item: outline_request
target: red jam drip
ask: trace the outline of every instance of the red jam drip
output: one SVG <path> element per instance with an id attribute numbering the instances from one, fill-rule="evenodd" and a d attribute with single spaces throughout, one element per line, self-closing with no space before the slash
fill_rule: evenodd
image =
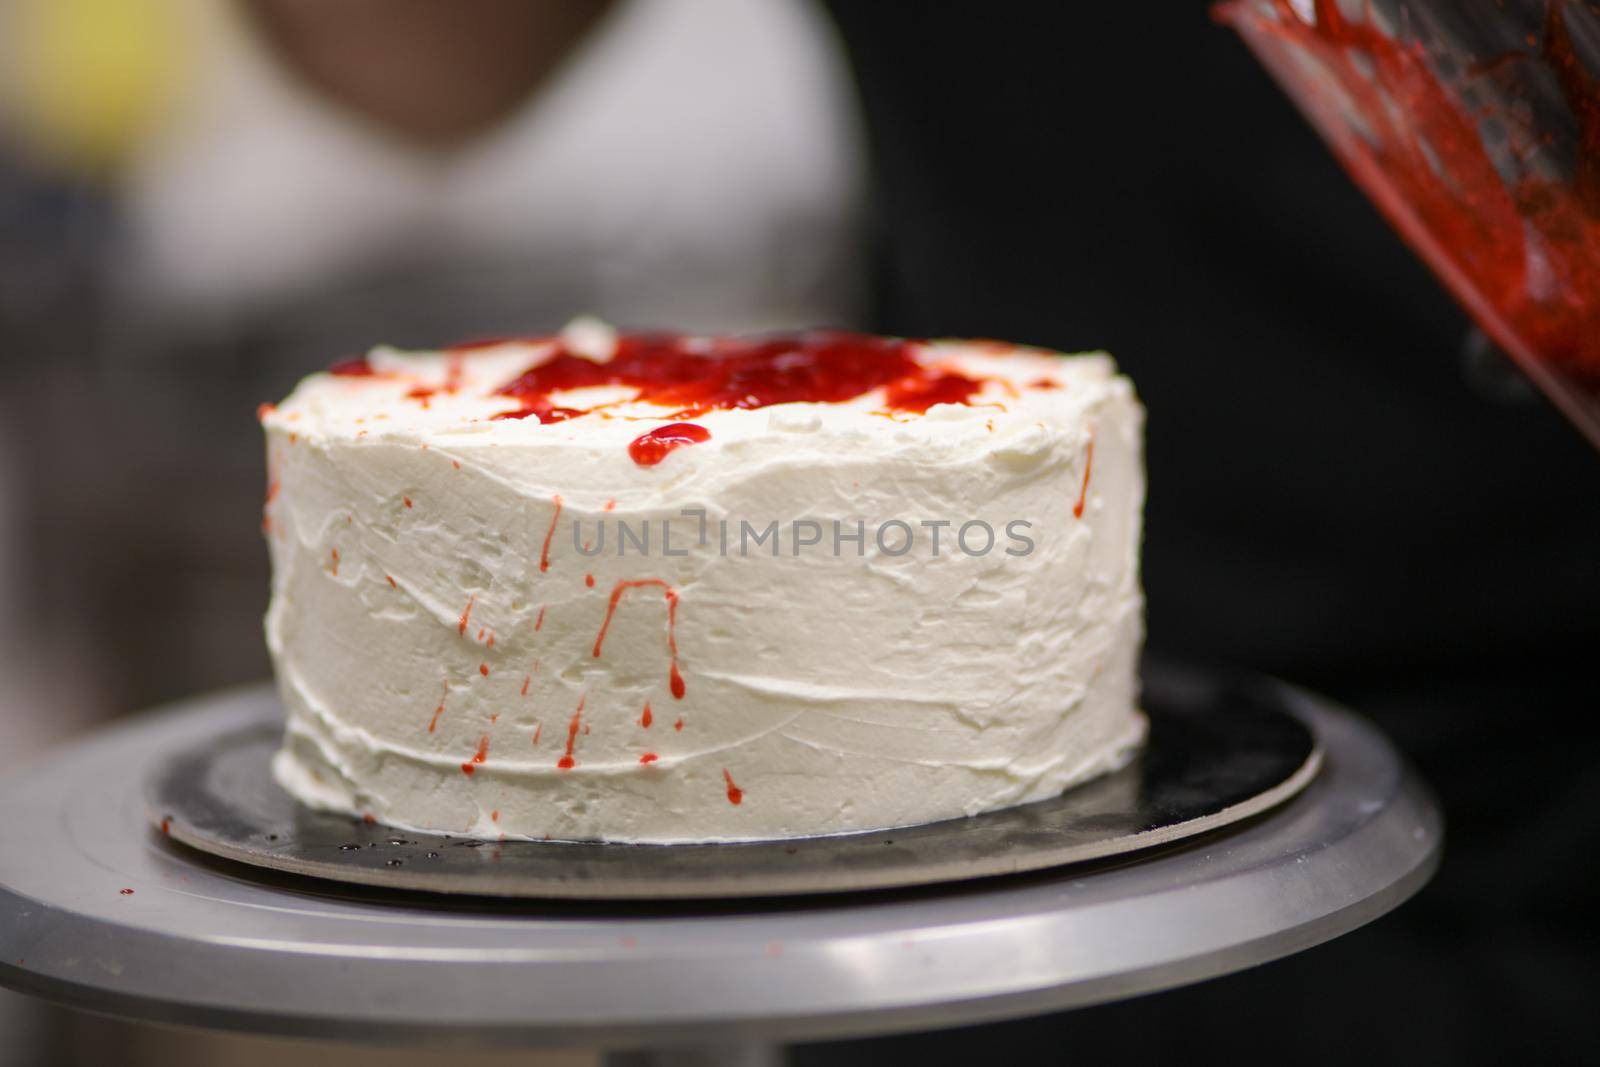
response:
<path id="1" fill-rule="evenodd" d="M 448 681 L 444 684 L 444 688 L 440 700 L 433 713 L 432 718 L 427 728 L 429 733 L 436 733 L 437 726 L 445 706 L 449 688 Z"/>
<path id="2" fill-rule="evenodd" d="M 486 761 L 489 744 L 489 736 L 485 733 L 481 738 L 477 750 L 470 760 L 461 764 L 461 770 L 469 777 L 473 775 L 476 769 Z"/>
<path id="3" fill-rule="evenodd" d="M 375 376 L 376 372 L 365 357 L 341 361 L 336 363 L 329 368 L 329 373 L 336 376 L 353 377 L 370 377 Z"/>
<path id="4" fill-rule="evenodd" d="M 542 544 L 539 568 L 541 573 L 549 571 L 550 561 L 550 549 L 562 508 L 562 498 L 558 495 L 554 495 L 552 499 L 554 510 Z M 539 621 L 536 627 L 536 631 L 543 620 L 544 609 L 542 606 L 539 613 Z"/>
<path id="5" fill-rule="evenodd" d="M 668 606 L 667 637 L 670 656 L 669 687 L 674 699 L 682 699 L 687 691 L 678 667 L 678 653 L 675 637 L 676 615 L 679 594 L 669 584 L 659 578 L 638 580 L 618 580 L 610 596 L 606 613 L 592 649 L 592 657 L 599 658 L 602 652 L 604 641 L 622 596 L 630 588 L 657 586 L 662 589 Z"/>
<path id="6" fill-rule="evenodd" d="M 1369 17 L 1352 17 L 1338 0 L 1313 0 L 1313 20 L 1303 19 L 1289 0 L 1271 0 L 1270 10 L 1233 0 L 1216 8 L 1217 18 L 1235 26 L 1328 140 L 1355 181 L 1500 346 L 1506 350 L 1600 439 L 1600 85 L 1579 56 L 1568 21 L 1583 12 L 1565 0 L 1546 0 L 1541 30 L 1527 35 L 1526 47 L 1487 58 L 1439 53 L 1439 46 L 1419 39 L 1408 25 L 1393 36 Z M 1524 101 L 1539 78 L 1549 78 L 1565 108 L 1574 133 L 1553 135 L 1554 120 L 1531 118 Z M 1504 179 L 1483 136 L 1488 121 L 1504 126 L 1508 135 L 1493 150 L 1516 176 Z M 1438 71 L 1460 71 L 1446 85 Z"/>
<path id="7" fill-rule="evenodd" d="M 1086 448 L 1084 472 L 1079 495 L 1074 504 L 1073 513 L 1075 518 L 1081 518 L 1085 507 L 1092 468 L 1094 453 L 1094 438 L 1091 432 Z"/>
<path id="8" fill-rule="evenodd" d="M 578 705 L 569 723 L 566 745 L 564 754 L 558 761 L 557 765 L 559 769 L 568 770 L 576 766 L 574 752 L 576 739 L 582 726 L 581 718 L 586 700 L 586 695 L 580 697 Z"/>
<path id="9" fill-rule="evenodd" d="M 886 387 L 890 409 L 921 412 L 936 403 L 965 403 L 983 384 L 955 373 L 925 367 L 913 357 L 913 345 L 903 340 L 839 332 L 814 332 L 780 337 L 699 339 L 669 334 L 622 335 L 609 362 L 595 362 L 561 347 L 496 392 L 520 401 L 520 409 L 502 414 L 499 418 L 534 417 L 547 424 L 587 413 L 583 410 L 555 406 L 549 397 L 555 392 L 598 386 L 619 386 L 635 390 L 634 399 L 673 408 L 688 416 L 719 409 L 753 409 L 789 402 L 843 402 Z"/>
<path id="10" fill-rule="evenodd" d="M 724 768 L 722 773 L 725 781 L 727 800 L 734 805 L 741 804 L 745 794 L 735 783 L 728 770 Z"/>
<path id="11" fill-rule="evenodd" d="M 672 451 L 683 446 L 705 442 L 710 439 L 710 432 L 703 427 L 693 423 L 678 422 L 668 424 L 646 432 L 629 444 L 628 453 L 636 464 L 647 467 L 657 465 Z"/>

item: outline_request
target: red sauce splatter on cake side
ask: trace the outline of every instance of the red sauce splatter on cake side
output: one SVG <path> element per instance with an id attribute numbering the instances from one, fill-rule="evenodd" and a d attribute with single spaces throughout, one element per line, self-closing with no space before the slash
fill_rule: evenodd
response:
<path id="1" fill-rule="evenodd" d="M 391 588 L 397 588 L 397 583 L 392 575 L 385 574 L 386 579 Z"/>
<path id="2" fill-rule="evenodd" d="M 441 715 L 444 709 L 446 699 L 448 695 L 448 681 L 444 685 L 440 700 L 433 713 L 433 715 L 427 729 L 430 734 L 435 732 Z"/>
<path id="3" fill-rule="evenodd" d="M 724 768 L 722 772 L 726 785 L 726 793 L 728 801 L 734 805 L 741 805 L 745 792 L 736 785 L 728 770 Z"/>
<path id="4" fill-rule="evenodd" d="M 591 574 L 585 574 L 585 585 L 589 588 L 593 588 L 595 585 L 595 577 Z"/>
<path id="5" fill-rule="evenodd" d="M 1075 518 L 1081 518 L 1085 507 L 1092 468 L 1095 441 L 1092 428 L 1086 447 L 1084 472 L 1079 496 L 1074 504 L 1073 511 Z"/>
<path id="6" fill-rule="evenodd" d="M 542 723 L 536 723 L 535 733 L 532 736 L 532 744 L 536 746 L 538 744 L 542 734 Z"/>
<path id="7" fill-rule="evenodd" d="M 545 617 L 546 605 L 541 605 L 537 614 L 534 630 L 537 632 L 542 629 L 542 625 Z"/>
<path id="8" fill-rule="evenodd" d="M 643 728 L 650 728 L 653 721 L 652 709 L 650 703 L 646 701 L 643 708 L 642 714 L 639 720 L 639 725 Z"/>
<path id="9" fill-rule="evenodd" d="M 270 509 L 280 490 L 280 483 L 278 477 L 269 475 L 263 507 L 262 528 L 264 533 L 272 533 L 272 522 Z"/>
<path id="10" fill-rule="evenodd" d="M 479 671 L 482 676 L 487 677 L 489 673 L 488 663 L 484 662 L 480 664 Z"/>
<path id="11" fill-rule="evenodd" d="M 684 727 L 684 720 L 681 716 L 676 719 L 673 727 L 675 731 L 679 731 L 681 732 Z"/>
<path id="12" fill-rule="evenodd" d="M 659 757 L 654 752 L 646 752 L 640 756 L 639 761 L 640 764 L 649 764 L 657 761 Z"/>
<path id="13" fill-rule="evenodd" d="M 337 577 L 339 568 L 340 556 L 337 548 L 332 548 L 331 553 L 330 572 L 332 576 Z"/>
<path id="14" fill-rule="evenodd" d="M 458 635 L 464 636 L 468 627 L 475 600 L 475 593 L 469 597 L 458 624 Z"/>
<path id="15" fill-rule="evenodd" d="M 477 767 L 485 763 L 487 756 L 489 744 L 489 736 L 485 733 L 480 740 L 477 750 L 470 760 L 462 763 L 461 768 L 464 774 L 471 776 L 475 773 Z"/>
<path id="16" fill-rule="evenodd" d="M 660 587 L 668 606 L 667 639 L 670 656 L 669 685 L 674 699 L 682 699 L 687 691 L 678 667 L 678 652 L 675 635 L 678 595 L 671 585 L 660 579 L 643 579 L 639 580 L 619 580 L 614 587 L 609 599 L 606 615 L 598 632 L 592 651 L 593 658 L 600 658 L 604 641 L 622 596 L 628 589 L 652 586 Z"/>
<path id="17" fill-rule="evenodd" d="M 403 503 L 405 508 L 410 509 L 413 507 L 413 500 L 408 496 L 403 496 Z"/>
<path id="18" fill-rule="evenodd" d="M 558 495 L 554 495 L 552 499 L 554 510 L 543 541 L 541 552 L 539 568 L 541 573 L 549 571 L 551 544 L 562 509 L 562 498 Z"/>
<path id="19" fill-rule="evenodd" d="M 128 896 L 134 895 L 135 891 L 131 888 L 123 888 L 119 890 L 119 895 Z"/>
<path id="20" fill-rule="evenodd" d="M 520 690 L 520 695 L 525 697 L 527 695 L 531 681 L 531 675 L 525 675 L 525 677 Z"/>
<path id="21" fill-rule="evenodd" d="M 703 427 L 693 423 L 675 422 L 651 430 L 634 439 L 628 446 L 628 453 L 636 464 L 647 467 L 657 465 L 671 452 L 681 447 L 710 440 L 710 432 Z"/>
<path id="22" fill-rule="evenodd" d="M 568 770 L 576 766 L 574 755 L 575 742 L 582 724 L 581 719 L 586 699 L 586 694 L 581 696 L 577 707 L 569 723 L 565 751 L 557 764 L 558 769 Z"/>

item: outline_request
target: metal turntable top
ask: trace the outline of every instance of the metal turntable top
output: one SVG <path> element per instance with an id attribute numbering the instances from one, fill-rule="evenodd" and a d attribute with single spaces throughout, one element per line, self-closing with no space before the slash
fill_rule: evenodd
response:
<path id="1" fill-rule="evenodd" d="M 0 784 L 0 983 L 89 1009 L 154 1021 L 387 1042 L 631 1044 L 750 1039 L 807 1039 L 974 1022 L 1069 1007 L 1192 982 L 1298 951 L 1361 925 L 1397 905 L 1424 883 L 1437 863 L 1443 826 L 1433 798 L 1383 737 L 1363 720 L 1287 686 L 1262 681 L 1248 687 L 1311 724 L 1327 760 L 1305 791 L 1272 812 L 1214 833 L 1121 860 L 941 887 L 747 902 L 577 903 L 488 900 L 367 889 L 255 869 L 197 854 L 147 827 L 140 792 L 151 770 L 199 733 L 251 717 L 264 699 L 260 689 L 213 697 L 93 735 Z M 1202 675 L 1161 672 L 1155 682 L 1209 700 L 1230 684 Z"/>

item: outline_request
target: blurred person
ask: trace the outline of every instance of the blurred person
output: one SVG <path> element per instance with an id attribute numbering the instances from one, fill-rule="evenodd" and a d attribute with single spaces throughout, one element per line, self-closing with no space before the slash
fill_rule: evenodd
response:
<path id="1" fill-rule="evenodd" d="M 254 405 L 285 394 L 299 376 L 378 341 L 419 347 L 486 334 L 550 332 L 581 310 L 635 326 L 765 329 L 851 321 L 860 313 L 855 238 L 861 180 L 854 111 L 823 15 L 798 0 L 585 0 L 530 5 L 519 0 L 247 0 L 234 4 L 176 0 L 12 0 L 7 10 L 7 165 L 21 192 L 3 206 L 11 238 L 0 247 L 0 344 L 16 356 L 7 370 L 14 513 L 29 628 L 75 650 L 73 672 L 99 690 L 101 707 L 122 710 L 267 673 L 258 624 L 266 574 L 254 518 L 263 479 Z M 42 265 L 60 260 L 49 299 L 40 298 Z M 94 425 L 94 434 L 53 434 L 64 425 Z"/>

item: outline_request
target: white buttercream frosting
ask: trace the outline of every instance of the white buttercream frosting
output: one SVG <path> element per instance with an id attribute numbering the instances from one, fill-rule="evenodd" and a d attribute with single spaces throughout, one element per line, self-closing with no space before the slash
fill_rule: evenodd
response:
<path id="1" fill-rule="evenodd" d="M 261 418 L 268 438 L 267 536 L 274 569 L 266 629 L 289 725 L 273 770 L 282 786 L 307 804 L 410 828 L 486 836 L 657 842 L 780 838 L 913 824 L 1040 800 L 1122 763 L 1143 737 L 1135 670 L 1143 629 L 1138 557 L 1143 488 L 1141 407 L 1106 355 L 1067 357 L 990 342 L 939 342 L 916 346 L 918 360 L 985 381 L 967 404 L 936 404 L 924 414 L 886 411 L 881 388 L 849 401 L 706 411 L 687 420 L 613 385 L 554 396 L 556 403 L 601 410 L 553 423 L 494 417 L 519 405 L 495 391 L 549 354 L 551 343 L 509 342 L 456 355 L 373 350 L 370 376 L 315 374 Z M 692 421 L 711 435 L 643 467 L 627 451 L 639 434 L 674 421 Z M 587 359 L 607 359 L 612 335 L 589 324 L 569 340 Z M 739 547 L 742 521 L 756 534 L 776 521 L 778 539 Z M 683 696 L 672 693 L 673 642 Z"/>

